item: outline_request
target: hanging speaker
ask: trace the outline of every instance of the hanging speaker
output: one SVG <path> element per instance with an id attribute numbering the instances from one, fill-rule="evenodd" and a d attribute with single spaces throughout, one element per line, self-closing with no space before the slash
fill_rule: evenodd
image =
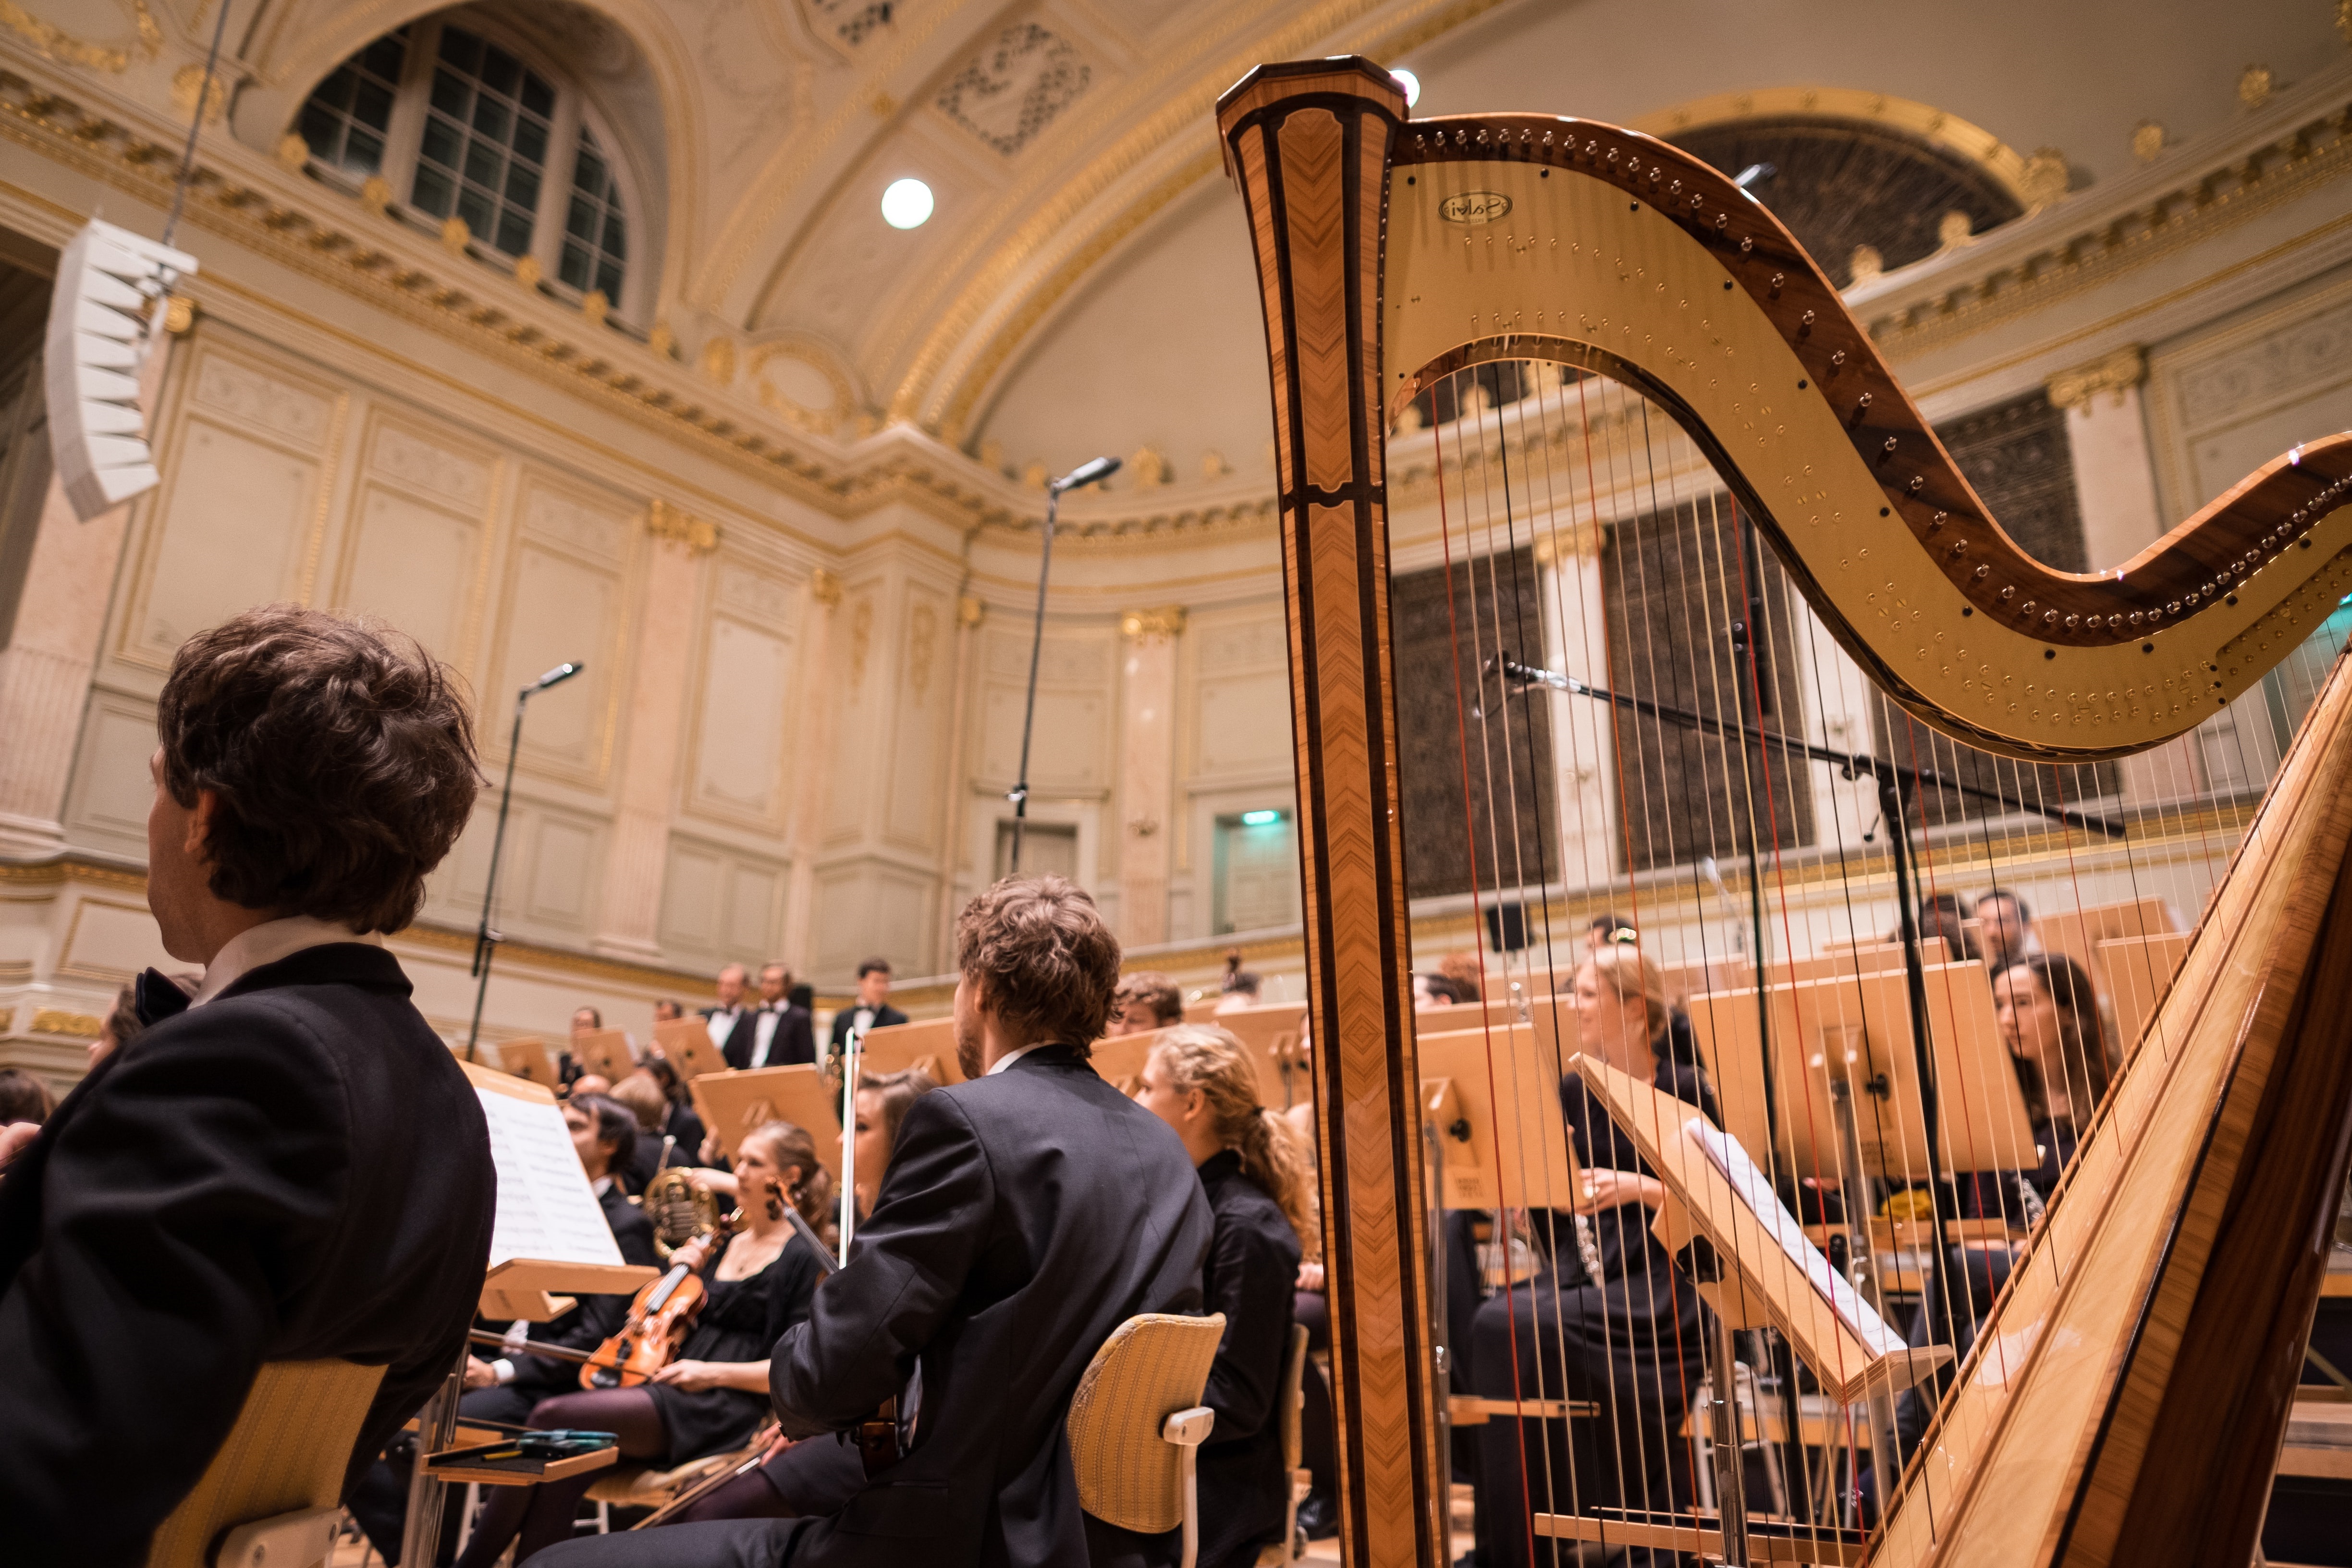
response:
<path id="1" fill-rule="evenodd" d="M 47 331 L 45 380 L 55 471 L 79 519 L 86 521 L 142 492 L 158 483 L 138 401 L 140 371 L 147 355 L 152 316 L 176 281 L 197 271 L 196 259 L 127 230 L 93 220 L 79 232 L 61 255 Z"/>

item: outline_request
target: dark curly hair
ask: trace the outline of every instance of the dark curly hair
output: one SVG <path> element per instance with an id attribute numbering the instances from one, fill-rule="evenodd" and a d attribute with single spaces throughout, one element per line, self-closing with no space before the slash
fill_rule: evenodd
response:
<path id="1" fill-rule="evenodd" d="M 240 906 L 341 922 L 362 933 L 396 931 L 415 919 L 426 879 L 467 826 L 480 784 L 470 715 L 456 676 L 409 638 L 367 623 L 279 603 L 250 609 L 183 643 L 157 703 L 163 783 L 178 804 L 193 808 L 203 790 L 217 795 L 206 841 L 212 893 Z"/>
<path id="2" fill-rule="evenodd" d="M 1002 879 L 970 901 L 960 913 L 955 932 L 960 973 L 984 984 L 987 995 L 1007 1025 L 1035 1040 L 1074 1046 L 1084 1058 L 1106 1030 L 1118 978 L 1121 950 L 1088 894 L 1058 876 L 1046 875 Z"/>

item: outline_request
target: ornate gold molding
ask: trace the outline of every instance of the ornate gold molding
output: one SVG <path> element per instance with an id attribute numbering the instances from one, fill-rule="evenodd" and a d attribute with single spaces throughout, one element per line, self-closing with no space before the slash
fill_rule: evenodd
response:
<path id="1" fill-rule="evenodd" d="M 2045 380 L 2049 400 L 2063 410 L 2087 405 L 2100 392 L 2112 392 L 2120 405 L 2123 394 L 2138 385 L 2146 377 L 2147 366 L 2144 350 L 2137 344 L 2116 350 L 2096 361 L 2056 373 Z"/>
<path id="2" fill-rule="evenodd" d="M 960 595 L 958 602 L 958 623 L 961 627 L 976 628 L 983 623 L 987 610 L 986 603 L 977 595 L 967 593 Z"/>
<path id="3" fill-rule="evenodd" d="M 96 1039 L 102 1031 L 103 1020 L 97 1016 L 58 1008 L 39 1008 L 33 1012 L 28 1032 L 34 1034 L 58 1035 L 84 1039 Z"/>
<path id="4" fill-rule="evenodd" d="M 844 595 L 843 584 L 837 574 L 826 568 L 817 567 L 811 572 L 809 582 L 810 593 L 814 602 L 829 609 L 839 605 Z"/>
<path id="5" fill-rule="evenodd" d="M 1533 553 L 1538 564 L 1548 566 L 1558 564 L 1565 560 L 1593 561 L 1599 558 L 1606 540 L 1607 526 L 1579 522 L 1568 527 L 1549 529 L 1538 533 L 1533 543 Z"/>
<path id="6" fill-rule="evenodd" d="M 1126 611 L 1120 617 L 1121 634 L 1130 639 L 1144 643 L 1172 639 L 1183 630 L 1187 616 L 1187 609 L 1181 605 Z"/>
<path id="7" fill-rule="evenodd" d="M 25 38 L 39 55 L 66 64 L 112 74 L 123 71 L 130 63 L 132 48 L 95 44 L 77 37 L 23 9 L 12 0 L 0 0 L 0 23 Z M 138 55 L 152 59 L 161 49 L 163 36 L 146 0 L 133 0 Z M 194 101 L 194 89 L 190 89 L 190 107 Z"/>
<path id="8" fill-rule="evenodd" d="M 715 523 L 690 514 L 657 498 L 650 502 L 645 520 L 646 531 L 656 540 L 683 546 L 690 555 L 704 555 L 715 551 L 719 542 L 719 530 Z"/>

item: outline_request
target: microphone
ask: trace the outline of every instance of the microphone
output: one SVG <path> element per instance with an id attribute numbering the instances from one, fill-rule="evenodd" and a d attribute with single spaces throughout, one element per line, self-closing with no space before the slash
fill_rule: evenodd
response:
<path id="1" fill-rule="evenodd" d="M 1083 464 L 1069 473 L 1053 481 L 1050 488 L 1056 493 L 1081 488 L 1110 477 L 1123 465 L 1118 457 L 1103 456 Z"/>
<path id="2" fill-rule="evenodd" d="M 532 691 L 544 690 L 573 677 L 584 668 L 584 664 L 578 662 L 565 662 L 546 672 L 528 688 Z"/>

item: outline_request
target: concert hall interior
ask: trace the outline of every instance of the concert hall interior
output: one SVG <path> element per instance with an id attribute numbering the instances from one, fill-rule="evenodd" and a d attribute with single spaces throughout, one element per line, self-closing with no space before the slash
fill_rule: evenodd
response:
<path id="1" fill-rule="evenodd" d="M 2352 1565 L 2352 0 L 0 0 L 0 1563 L 440 1563 L 1109 1565 L 2204 1564 Z"/>

